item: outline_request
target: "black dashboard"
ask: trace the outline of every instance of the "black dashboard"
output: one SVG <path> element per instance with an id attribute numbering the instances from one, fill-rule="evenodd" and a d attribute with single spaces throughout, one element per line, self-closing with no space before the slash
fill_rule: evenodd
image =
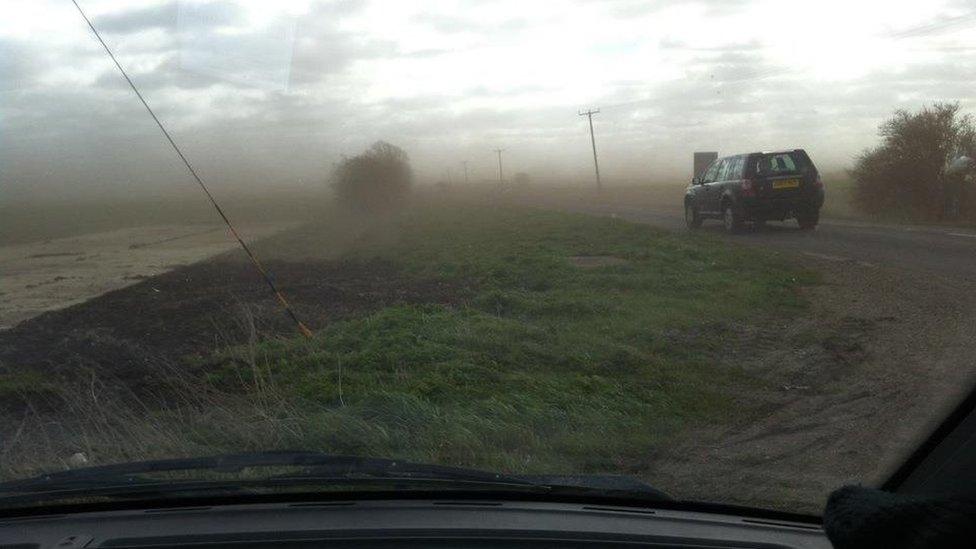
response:
<path id="1" fill-rule="evenodd" d="M 822 528 L 815 523 L 667 509 L 552 502 L 432 499 L 428 500 L 367 500 L 285 503 L 261 503 L 142 509 L 107 510 L 0 518 L 0 548 L 46 548 L 69 549 L 83 548 L 256 547 L 294 548 L 316 547 L 355 548 L 372 547 L 524 547 L 528 548 L 569 547 L 798 548 L 831 548 Z"/>

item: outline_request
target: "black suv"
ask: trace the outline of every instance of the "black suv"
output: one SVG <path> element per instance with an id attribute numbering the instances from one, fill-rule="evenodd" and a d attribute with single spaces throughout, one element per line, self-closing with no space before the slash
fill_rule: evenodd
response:
<path id="1" fill-rule="evenodd" d="M 819 221 L 819 212 L 824 200 L 824 185 L 816 168 L 804 149 L 786 151 L 750 153 L 719 158 L 694 179 L 687 189 L 684 202 L 686 223 L 689 228 L 697 229 L 705 218 L 722 219 L 728 232 L 737 232 L 747 220 L 759 225 L 768 220 L 782 221 L 788 218 L 796 218 L 802 230 L 813 230 Z"/>

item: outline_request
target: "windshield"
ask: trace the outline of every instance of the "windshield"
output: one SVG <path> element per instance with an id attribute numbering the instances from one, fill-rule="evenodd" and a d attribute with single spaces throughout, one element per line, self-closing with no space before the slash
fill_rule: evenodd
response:
<path id="1" fill-rule="evenodd" d="M 170 461 L 160 478 L 158 460 L 253 455 L 233 460 L 237 485 L 410 489 L 601 490 L 817 514 L 831 491 L 849 482 L 879 486 L 972 388 L 976 303 L 976 88 L 976 14 L 966 2 L 791 2 L 789 8 L 763 1 L 457 2 L 153 0 L 52 0 L 5 3 L 0 21 L 0 509 L 67 495 L 116 498 L 120 484 L 141 485 L 146 497 L 211 490 L 227 480 L 225 461 Z M 331 455 L 415 463 L 414 469 L 357 461 L 335 470 Z M 157 463 L 87 474 L 86 468 L 134 462 Z M 41 484 L 16 483 L 55 472 Z M 769 14 L 790 13 L 786 26 Z"/>
<path id="2" fill-rule="evenodd" d="M 802 171 L 808 167 L 808 160 L 802 153 L 796 152 L 790 152 L 786 153 L 780 153 L 766 154 L 759 156 L 756 160 L 756 168 L 754 171 L 756 174 L 774 176 L 788 174 L 794 174 Z"/>

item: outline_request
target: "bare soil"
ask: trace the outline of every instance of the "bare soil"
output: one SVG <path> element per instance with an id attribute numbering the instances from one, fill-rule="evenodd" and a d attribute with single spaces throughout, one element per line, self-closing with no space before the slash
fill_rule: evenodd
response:
<path id="1" fill-rule="evenodd" d="M 0 333 L 0 368 L 10 371 L 29 368 L 45 372 L 65 372 L 80 366 L 108 372 L 134 389 L 153 378 L 151 370 L 161 361 L 204 355 L 224 347 L 245 342 L 255 334 L 263 338 L 296 334 L 296 328 L 253 267 L 238 251 L 158 275 L 67 308 L 42 314 Z M 349 263 L 271 260 L 263 264 L 286 295 L 298 317 L 314 331 L 332 321 L 399 303 L 444 303 L 456 300 L 460 290 L 437 282 L 409 281 L 391 264 L 379 261 Z"/>
<path id="2" fill-rule="evenodd" d="M 0 279 L 2 283 L 0 294 L 0 330 L 12 327 L 24 320 L 42 313 L 85 301 L 108 291 L 127 286 L 136 281 L 168 271 L 178 266 L 193 263 L 234 248 L 237 244 L 222 225 L 159 225 L 118 229 L 50 240 L 44 240 L 0 246 Z M 263 238 L 289 227 L 287 223 L 246 225 L 240 229 L 248 238 Z"/>
<path id="3" fill-rule="evenodd" d="M 799 258 L 823 274 L 825 284 L 807 289 L 813 313 L 803 318 L 772 319 L 762 327 L 732 328 L 739 343 L 716 357 L 719 364 L 735 365 L 766 382 L 743 396 L 743 408 L 760 404 L 764 411 L 759 417 L 745 416 L 727 424 L 688 432 L 668 451 L 654 459 L 646 476 L 661 488 L 693 499 L 714 500 L 714 494 L 748 505 L 803 508 L 845 483 L 880 485 L 976 384 L 973 358 L 976 342 L 976 285 L 932 276 L 912 276 L 900 271 L 851 262 L 845 263 Z"/>

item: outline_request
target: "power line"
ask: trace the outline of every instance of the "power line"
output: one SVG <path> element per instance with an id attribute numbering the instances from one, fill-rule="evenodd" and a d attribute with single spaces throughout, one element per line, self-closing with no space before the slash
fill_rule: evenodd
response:
<path id="1" fill-rule="evenodd" d="M 495 149 L 496 154 L 497 152 L 498 158 L 499 182 L 499 186 L 503 185 L 503 172 L 502 153 L 506 149 Z"/>
<path id="2" fill-rule="evenodd" d="M 586 111 L 579 111 L 578 116 L 587 116 L 589 123 L 595 170 L 597 187 L 598 192 L 602 190 L 602 185 L 599 168 L 593 125 L 592 118 L 593 114 L 598 114 L 600 110 L 599 108 L 595 110 L 591 109 Z"/>
<path id="3" fill-rule="evenodd" d="M 74 5 L 93 33 L 135 94 L 146 109 L 166 139 L 177 154 L 193 178 L 206 195 L 210 202 L 268 285 L 290 318 L 305 337 L 311 337 L 312 333 L 299 319 L 284 296 L 277 288 L 272 278 L 238 233 L 229 219 L 183 153 L 131 79 L 76 0 L 71 0 Z"/>

